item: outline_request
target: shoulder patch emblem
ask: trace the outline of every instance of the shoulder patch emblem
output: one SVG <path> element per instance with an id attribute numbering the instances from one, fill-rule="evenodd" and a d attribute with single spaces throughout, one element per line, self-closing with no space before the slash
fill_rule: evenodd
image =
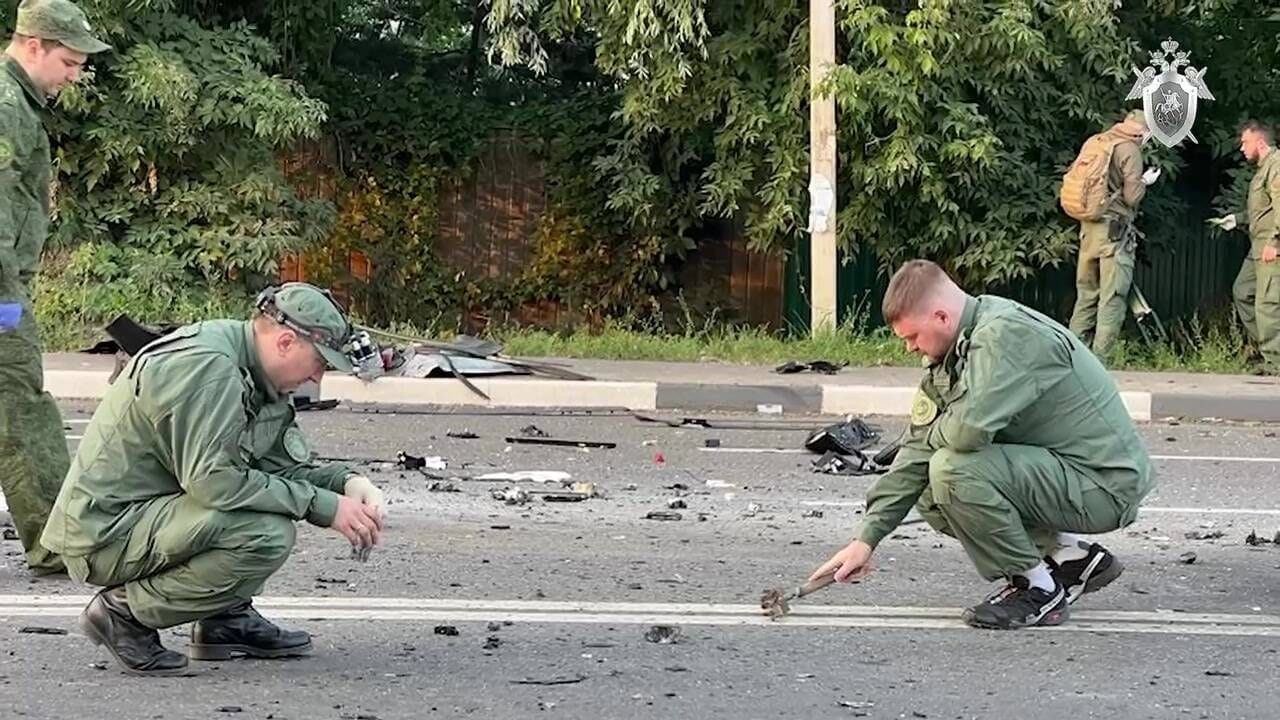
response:
<path id="1" fill-rule="evenodd" d="M 935 402 L 922 390 L 917 390 L 916 394 L 913 400 L 911 411 L 911 421 L 913 425 L 920 426 L 927 425 L 933 422 L 936 418 L 938 414 L 938 408 Z"/>
<path id="2" fill-rule="evenodd" d="M 283 438 L 283 445 L 290 458 L 299 463 L 311 462 L 311 452 L 304 435 L 300 429 L 296 427 L 291 427 L 285 431 Z"/>

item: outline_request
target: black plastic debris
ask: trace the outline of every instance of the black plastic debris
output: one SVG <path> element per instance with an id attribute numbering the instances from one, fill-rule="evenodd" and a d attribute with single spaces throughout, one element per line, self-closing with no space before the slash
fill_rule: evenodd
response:
<path id="1" fill-rule="evenodd" d="M 806 363 L 801 363 L 794 361 L 789 361 L 775 368 L 774 372 L 781 374 L 793 374 L 808 371 L 817 373 L 830 375 L 837 374 L 839 370 L 848 365 L 848 361 L 837 364 L 822 360 L 817 360 Z"/>
<path id="2" fill-rule="evenodd" d="M 521 435 L 525 437 L 536 437 L 545 438 L 550 435 L 535 425 L 531 424 L 521 428 L 520 431 Z"/>
<path id="3" fill-rule="evenodd" d="M 425 468 L 426 463 L 425 458 L 410 455 L 400 450 L 397 456 L 397 465 L 401 468 L 407 470 L 420 470 Z"/>
<path id="4" fill-rule="evenodd" d="M 815 453 L 837 452 L 841 454 L 850 455 L 869 447 L 881 437 L 879 428 L 867 424 L 860 419 L 855 418 L 844 422 L 831 425 L 813 432 L 805 441 L 805 447 Z"/>
<path id="5" fill-rule="evenodd" d="M 456 431 L 450 430 L 446 433 L 447 437 L 457 439 L 478 439 L 479 437 L 477 434 L 469 430 Z"/>
<path id="6" fill-rule="evenodd" d="M 1180 555 L 1179 560 L 1180 563 L 1189 565 L 1195 563 L 1197 559 L 1197 553 L 1189 551 Z"/>
<path id="7" fill-rule="evenodd" d="M 458 630 L 455 626 L 445 625 L 439 625 L 434 627 L 433 633 L 437 635 L 454 637 L 460 634 Z"/>
<path id="8" fill-rule="evenodd" d="M 679 521 L 683 517 L 681 513 L 672 511 L 651 511 L 641 519 L 664 521 Z"/>
<path id="9" fill-rule="evenodd" d="M 644 634 L 644 639 L 648 642 L 658 644 L 671 644 L 676 643 L 680 640 L 681 634 L 680 628 L 676 626 L 666 625 L 655 625 L 647 629 Z"/>
<path id="10" fill-rule="evenodd" d="M 68 635 L 67 629 L 39 626 L 23 626 L 18 633 L 27 634 L 54 635 Z"/>
<path id="11" fill-rule="evenodd" d="M 579 683 L 587 679 L 587 675 L 578 675 L 571 677 L 558 677 L 546 679 L 524 679 L 511 681 L 512 684 L 521 685 L 528 685 L 549 686 L 573 684 Z"/>
<path id="12" fill-rule="evenodd" d="M 877 465 L 858 450 L 844 456 L 835 451 L 829 451 L 820 458 L 813 462 L 813 471 L 820 473 L 845 476 L 859 476 L 883 473 L 886 469 Z"/>
<path id="13" fill-rule="evenodd" d="M 616 448 L 617 444 L 613 442 L 602 441 L 556 439 L 541 437 L 505 437 L 504 441 L 511 444 L 523 444 L 576 447 L 587 448 Z"/>

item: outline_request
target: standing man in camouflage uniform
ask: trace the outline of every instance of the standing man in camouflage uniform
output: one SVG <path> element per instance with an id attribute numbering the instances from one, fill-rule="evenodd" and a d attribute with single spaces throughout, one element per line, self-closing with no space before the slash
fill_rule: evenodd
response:
<path id="1" fill-rule="evenodd" d="M 262 294 L 253 321 L 214 320 L 183 327 L 151 343 L 134 356 L 107 392 L 87 428 L 40 542 L 62 556 L 72 578 L 102 587 L 79 618 L 86 637 L 109 650 L 127 673 L 142 675 L 167 675 L 184 673 L 189 658 L 162 645 L 157 630 L 192 621 L 191 658 L 220 661 L 238 653 L 267 659 L 304 654 L 312 647 L 307 632 L 282 630 L 256 613 L 250 601 L 292 553 L 296 520 L 336 530 L 364 554 L 378 542 L 384 519 L 382 491 L 343 465 L 318 466 L 297 423 L 289 394 L 308 381 L 319 382 L 327 366 L 350 373 L 354 368 L 345 350 L 353 332 L 342 311 L 326 293 L 308 284 L 294 283 Z"/>
<path id="2" fill-rule="evenodd" d="M 1144 172 L 1141 144 L 1147 128 L 1143 112 L 1135 109 L 1106 133 L 1115 143 L 1107 173 L 1108 204 L 1103 220 L 1095 222 L 1080 221 L 1080 246 L 1076 278 L 1077 298 L 1069 328 L 1086 343 L 1092 342 L 1092 348 L 1097 355 L 1105 358 L 1120 335 L 1128 312 L 1128 299 L 1135 266 L 1136 244 L 1131 228 L 1147 187 L 1157 179 L 1160 169 L 1152 168 Z"/>
<path id="3" fill-rule="evenodd" d="M 0 485 L 24 549 L 29 567 L 40 575 L 64 570 L 61 561 L 37 543 L 69 463 L 61 415 L 52 397 L 43 391 L 42 351 L 30 299 L 30 281 L 36 275 L 49 224 L 51 164 L 49 142 L 41 118 L 48 109 L 48 99 L 77 78 L 89 55 L 110 49 L 94 36 L 82 10 L 68 0 L 24 0 L 18 9 L 15 33 L 6 51 L 0 79 Z"/>
<path id="4" fill-rule="evenodd" d="M 1245 212 L 1232 214 L 1209 220 L 1213 224 L 1228 232 L 1247 220 L 1251 245 L 1233 286 L 1235 308 L 1249 338 L 1258 348 L 1264 362 L 1260 372 L 1280 375 L 1280 263 L 1276 262 L 1280 246 L 1280 225 L 1275 214 L 1280 208 L 1280 154 L 1274 153 L 1274 137 L 1271 129 L 1255 121 L 1249 121 L 1241 131 L 1241 152 L 1247 161 L 1258 166 L 1249 187 Z"/>
<path id="5" fill-rule="evenodd" d="M 890 470 L 869 489 L 862 529 L 849 544 L 816 570 L 813 579 L 833 570 L 839 583 L 867 575 L 873 551 L 900 523 L 914 504 L 933 529 L 957 538 L 983 578 L 1007 582 L 984 601 L 966 610 L 963 618 L 974 627 L 1008 629 L 1063 623 L 1071 602 L 1114 581 L 1123 571 L 1120 563 L 1108 550 L 1070 534 L 1102 534 L 1130 525 L 1155 482 L 1149 456 L 1113 380 L 1095 355 L 1062 325 L 1015 302 L 994 296 L 968 296 L 935 263 L 918 259 L 904 265 L 891 280 L 883 302 L 883 315 L 911 351 L 921 353 L 929 364 L 913 405 L 908 433 Z"/>

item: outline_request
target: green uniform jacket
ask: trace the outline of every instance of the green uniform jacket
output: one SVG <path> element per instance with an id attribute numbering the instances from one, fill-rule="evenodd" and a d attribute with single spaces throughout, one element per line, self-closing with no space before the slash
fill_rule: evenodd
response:
<path id="1" fill-rule="evenodd" d="M 1148 453 L 1110 375 L 1095 357 L 1075 336 L 1047 317 L 1008 299 L 984 295 L 967 301 L 956 342 L 942 362 L 930 366 L 917 392 L 907 435 L 891 469 L 868 490 L 865 518 L 858 538 L 874 547 L 897 527 L 929 483 L 929 461 L 935 450 L 946 448 L 959 452 L 973 452 L 992 444 L 1020 444 L 1046 448 L 1060 457 L 1063 464 L 1090 471 L 1103 489 L 1137 512 L 1136 499 L 1146 495 L 1154 483 Z"/>
<path id="2" fill-rule="evenodd" d="M 1255 260 L 1260 259 L 1264 248 L 1268 245 L 1280 249 L 1280 227 L 1276 215 L 1277 207 L 1280 203 L 1280 153 L 1273 149 L 1261 162 L 1249 185 L 1245 213 L 1236 213 L 1237 224 L 1248 223 L 1251 246 L 1248 257 Z"/>
<path id="3" fill-rule="evenodd" d="M 218 320 L 189 325 L 156 341 L 133 358 L 109 389 L 86 430 L 41 540 L 48 549 L 69 556 L 84 556 L 124 536 L 136 522 L 146 503 L 156 498 L 184 493 L 214 511 L 248 511 L 280 515 L 326 527 L 332 523 L 349 468 L 315 465 L 288 396 L 280 396 L 265 377 L 257 357 L 251 322 Z"/>
<path id="4" fill-rule="evenodd" d="M 15 59 L 5 56 L 0 74 L 0 299 L 27 301 L 30 281 L 37 271 L 49 224 L 49 190 L 51 171 L 49 144 L 41 118 L 47 103 L 44 94 L 35 88 L 29 77 Z"/>
<path id="5" fill-rule="evenodd" d="M 1138 138 L 1119 143 L 1114 149 L 1108 171 L 1108 190 L 1113 198 L 1107 210 L 1107 217 L 1122 220 L 1132 220 L 1136 217 L 1138 208 L 1145 196 L 1147 186 L 1142 182 L 1143 160 Z M 1117 129 L 1112 132 L 1118 136 L 1133 138 Z"/>

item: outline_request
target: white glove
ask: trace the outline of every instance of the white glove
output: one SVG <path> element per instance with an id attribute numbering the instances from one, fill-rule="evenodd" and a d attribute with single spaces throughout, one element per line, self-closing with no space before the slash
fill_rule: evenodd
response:
<path id="1" fill-rule="evenodd" d="M 373 484 L 367 477 L 351 473 L 347 478 L 344 485 L 344 495 L 374 507 L 385 520 L 386 514 L 384 503 L 384 492 Z"/>
<path id="2" fill-rule="evenodd" d="M 1237 226 L 1237 221 L 1235 215 L 1231 214 L 1223 217 L 1210 219 L 1209 223 L 1214 225 L 1226 231 L 1234 230 Z"/>
<path id="3" fill-rule="evenodd" d="M 1150 186 L 1157 180 L 1161 173 L 1161 169 L 1153 166 L 1145 171 L 1142 176 L 1142 181 L 1145 186 Z"/>

